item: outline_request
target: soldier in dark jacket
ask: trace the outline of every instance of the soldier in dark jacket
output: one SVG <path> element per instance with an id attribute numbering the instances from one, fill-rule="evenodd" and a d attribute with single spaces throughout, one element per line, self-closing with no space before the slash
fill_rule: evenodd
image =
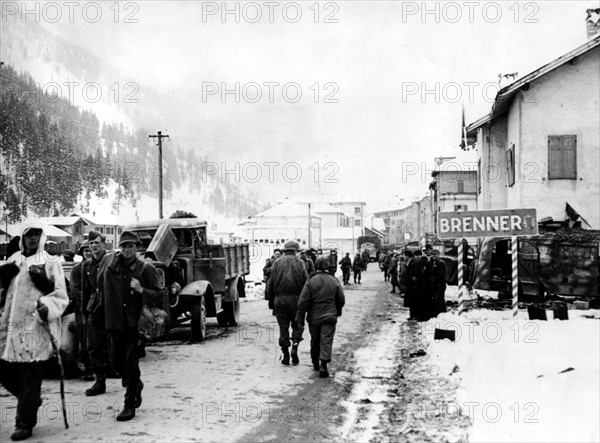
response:
<path id="1" fill-rule="evenodd" d="M 345 257 L 344 257 L 340 260 L 339 264 L 341 267 L 343 275 L 343 284 L 346 285 L 350 285 L 349 281 L 352 265 L 352 261 L 350 258 L 349 253 L 346 253 Z"/>
<path id="2" fill-rule="evenodd" d="M 397 254 L 394 253 L 390 262 L 390 265 L 388 271 L 390 275 L 391 279 L 392 289 L 391 293 L 395 293 L 395 288 L 398 287 L 400 293 L 400 288 L 398 280 L 398 263 Z"/>
<path id="3" fill-rule="evenodd" d="M 298 242 L 290 241 L 285 244 L 283 251 L 284 255 L 276 260 L 273 264 L 267 286 L 267 292 L 269 303 L 269 309 L 273 309 L 276 316 L 280 331 L 279 344 L 283 352 L 282 364 L 289 365 L 290 361 L 290 340 L 289 329 L 291 323 L 292 331 L 292 348 L 291 355 L 293 364 L 299 364 L 297 352 L 299 343 L 302 339 L 302 332 L 296 321 L 296 314 L 299 295 L 308 277 L 305 265 L 296 255 L 299 248 Z"/>
<path id="4" fill-rule="evenodd" d="M 96 231 L 89 231 L 88 236 L 88 243 L 91 249 L 92 257 L 83 262 L 82 269 L 81 303 L 83 319 L 86 325 L 86 345 L 96 382 L 93 386 L 85 391 L 86 396 L 96 396 L 106 392 L 106 380 L 109 360 L 108 355 L 108 340 L 104 325 L 104 312 L 98 292 L 98 284 L 97 279 L 100 262 L 106 254 L 105 236 Z"/>
<path id="5" fill-rule="evenodd" d="M 338 280 L 327 272 L 328 262 L 327 258 L 321 256 L 317 258 L 316 267 L 317 271 L 305 284 L 299 299 L 296 318 L 299 327 L 304 328 L 305 316 L 308 312 L 307 318 L 311 339 L 311 358 L 314 370 L 318 370 L 320 377 L 324 378 L 329 376 L 327 365 L 331 360 L 332 352 L 332 346 L 338 317 L 342 315 L 342 309 L 345 303 L 344 292 Z"/>
<path id="6" fill-rule="evenodd" d="M 363 268 L 363 262 L 360 253 L 357 253 L 354 258 L 352 265 L 354 279 L 354 283 L 357 284 L 357 278 L 358 280 L 358 284 L 361 284 L 361 275 Z"/>
<path id="7" fill-rule="evenodd" d="M 389 281 L 390 277 L 389 270 L 393 253 L 391 252 L 385 256 L 383 263 L 384 279 L 385 281 Z"/>
<path id="8" fill-rule="evenodd" d="M 304 250 L 300 252 L 300 256 L 299 257 L 305 264 L 307 271 L 308 275 L 311 276 L 315 271 L 315 266 L 313 261 L 309 256 L 308 258 L 307 254 Z"/>
<path id="9" fill-rule="evenodd" d="M 367 266 L 370 259 L 370 255 L 369 250 L 365 249 L 364 249 L 361 256 L 363 263 L 363 271 L 366 272 L 367 270 Z"/>
<path id="10" fill-rule="evenodd" d="M 121 235 L 119 241 L 120 252 L 107 254 L 101 262 L 98 277 L 98 291 L 103 301 L 105 320 L 105 328 L 112 338 L 111 359 L 117 370 L 121 373 L 126 390 L 123 410 L 117 415 L 117 421 L 126 421 L 135 417 L 135 409 L 140 407 L 142 400 L 141 393 L 144 386 L 140 378 L 139 355 L 137 347 L 139 339 L 138 323 L 143 305 L 156 306 L 161 304 L 163 291 L 160 286 L 160 278 L 154 266 L 138 258 L 137 251 L 140 241 L 136 232 L 124 231 Z"/>
<path id="11" fill-rule="evenodd" d="M 87 343 L 86 322 L 83 316 L 81 295 L 82 281 L 83 280 L 82 271 L 84 262 L 93 256 L 90 249 L 88 240 L 84 240 L 81 245 L 77 253 L 82 256 L 83 260 L 75 265 L 72 269 L 70 275 L 69 295 L 75 307 L 75 317 L 78 335 L 78 339 L 80 348 L 79 358 L 84 367 L 85 371 L 83 377 L 85 381 L 92 381 L 94 378 L 92 366 L 87 349 Z"/>
<path id="12" fill-rule="evenodd" d="M 404 250 L 404 255 L 406 259 L 406 267 L 404 279 L 405 279 L 404 296 L 404 307 L 408 307 L 410 310 L 409 316 L 409 320 L 415 319 L 415 311 L 414 307 L 415 305 L 414 301 L 415 297 L 415 284 L 413 279 L 414 273 L 414 261 L 412 252 L 408 250 Z"/>
<path id="13" fill-rule="evenodd" d="M 440 260 L 440 255 L 438 250 L 433 249 L 431 252 L 431 283 L 433 298 L 433 316 L 437 316 L 439 313 L 446 312 L 445 294 L 446 284 L 446 267 L 444 262 Z"/>
<path id="14" fill-rule="evenodd" d="M 427 321 L 431 316 L 433 301 L 431 287 L 431 267 L 427 257 L 422 255 L 421 251 L 415 251 L 414 256 L 413 280 L 415 287 L 414 307 L 415 317 L 417 321 Z"/>

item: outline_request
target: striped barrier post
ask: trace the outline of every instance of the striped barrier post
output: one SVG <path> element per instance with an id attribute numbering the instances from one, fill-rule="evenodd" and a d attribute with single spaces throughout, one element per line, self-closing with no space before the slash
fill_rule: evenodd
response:
<path id="1" fill-rule="evenodd" d="M 513 318 L 517 316 L 518 308 L 518 240 L 517 236 L 512 236 L 511 239 L 512 265 L 512 310 Z"/>
<path id="2" fill-rule="evenodd" d="M 465 302 L 463 274 L 463 243 L 462 238 L 458 238 L 459 243 L 458 248 L 458 260 L 457 264 L 458 268 L 458 314 L 461 315 L 465 310 Z"/>

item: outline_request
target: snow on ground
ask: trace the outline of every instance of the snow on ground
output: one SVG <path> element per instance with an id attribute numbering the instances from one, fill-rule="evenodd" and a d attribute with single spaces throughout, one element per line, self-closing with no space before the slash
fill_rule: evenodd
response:
<path id="1" fill-rule="evenodd" d="M 446 405 L 446 414 L 455 414 L 459 407 L 472 423 L 469 440 L 474 442 L 531 441 L 600 441 L 599 416 L 600 368 L 599 359 L 600 339 L 600 312 L 596 310 L 568 310 L 569 321 L 553 320 L 552 310 L 547 311 L 548 321 L 530 321 L 526 311 L 520 310 L 517 317 L 513 319 L 511 311 L 472 310 L 459 317 L 455 312 L 445 313 L 420 325 L 424 333 L 424 347 L 432 357 L 431 361 L 435 369 L 452 377 L 460 377 L 458 405 Z M 436 328 L 456 330 L 456 341 L 432 340 Z M 450 300 L 455 296 L 456 288 L 450 288 Z"/>

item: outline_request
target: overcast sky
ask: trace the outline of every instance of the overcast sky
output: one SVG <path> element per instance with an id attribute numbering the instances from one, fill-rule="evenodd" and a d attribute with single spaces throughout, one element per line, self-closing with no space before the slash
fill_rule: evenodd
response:
<path id="1" fill-rule="evenodd" d="M 66 12 L 56 25 L 41 20 L 45 27 L 86 48 L 140 86 L 141 96 L 148 87 L 182 103 L 183 117 L 164 116 L 165 128 L 170 131 L 171 142 L 189 146 L 197 142 L 205 155 L 218 151 L 229 162 L 296 162 L 302 167 L 303 180 L 293 185 L 282 179 L 281 168 L 274 170 L 278 182 L 272 190 L 274 198 L 305 191 L 341 194 L 366 200 L 375 207 L 426 194 L 435 157 L 459 155 L 461 107 L 464 102 L 468 123 L 488 114 L 500 74 L 518 72 L 521 77 L 585 42 L 585 9 L 600 7 L 598 1 L 502 2 L 394 2 L 390 1 L 306 2 L 229 2 L 227 8 L 235 12 L 223 16 L 223 2 L 149 2 L 102 3 L 102 18 L 93 24 L 94 9 L 87 9 L 87 18 L 76 8 L 73 23 L 69 23 Z M 233 90 L 237 81 L 240 85 L 240 103 L 236 103 L 234 94 L 221 96 L 222 85 Z M 320 163 L 319 184 L 314 184 L 314 162 Z M 408 176 L 408 162 L 418 165 L 418 172 Z M 269 82 L 273 82 L 273 103 L 269 99 Z M 327 173 L 338 183 L 323 183 Z M 303 96 L 293 104 L 298 89 Z M 190 115 L 197 119 L 198 125 L 191 124 Z M 290 84 L 284 97 L 282 86 Z M 336 163 L 324 170 L 325 162 Z M 263 96 L 255 104 L 258 90 Z M 269 169 L 263 168 L 263 182 Z M 432 91 L 423 97 L 423 88 Z"/>

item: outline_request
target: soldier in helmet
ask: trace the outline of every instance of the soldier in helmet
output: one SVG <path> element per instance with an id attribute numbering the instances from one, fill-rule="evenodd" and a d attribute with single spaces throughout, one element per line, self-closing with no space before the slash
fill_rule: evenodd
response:
<path id="1" fill-rule="evenodd" d="M 344 292 L 337 278 L 328 273 L 329 260 L 323 256 L 319 256 L 315 264 L 316 272 L 306 283 L 299 298 L 296 319 L 299 326 L 303 331 L 305 316 L 307 315 L 311 340 L 311 358 L 314 370 L 319 371 L 319 376 L 325 378 L 329 376 L 327 365 L 331 360 L 333 342 L 337 321 L 337 317 L 341 316 L 345 300 Z"/>
<path id="2" fill-rule="evenodd" d="M 298 345 L 302 338 L 302 332 L 296 321 L 296 314 L 299 296 L 308 277 L 306 267 L 301 259 L 296 256 L 299 246 L 296 241 L 289 241 L 283 247 L 283 256 L 274 261 L 267 284 L 267 295 L 270 307 L 276 316 L 280 331 L 279 344 L 283 352 L 282 364 L 289 365 L 290 361 L 290 338 L 289 329 L 291 323 L 292 331 L 292 345 L 291 356 L 293 364 L 298 364 Z"/>

